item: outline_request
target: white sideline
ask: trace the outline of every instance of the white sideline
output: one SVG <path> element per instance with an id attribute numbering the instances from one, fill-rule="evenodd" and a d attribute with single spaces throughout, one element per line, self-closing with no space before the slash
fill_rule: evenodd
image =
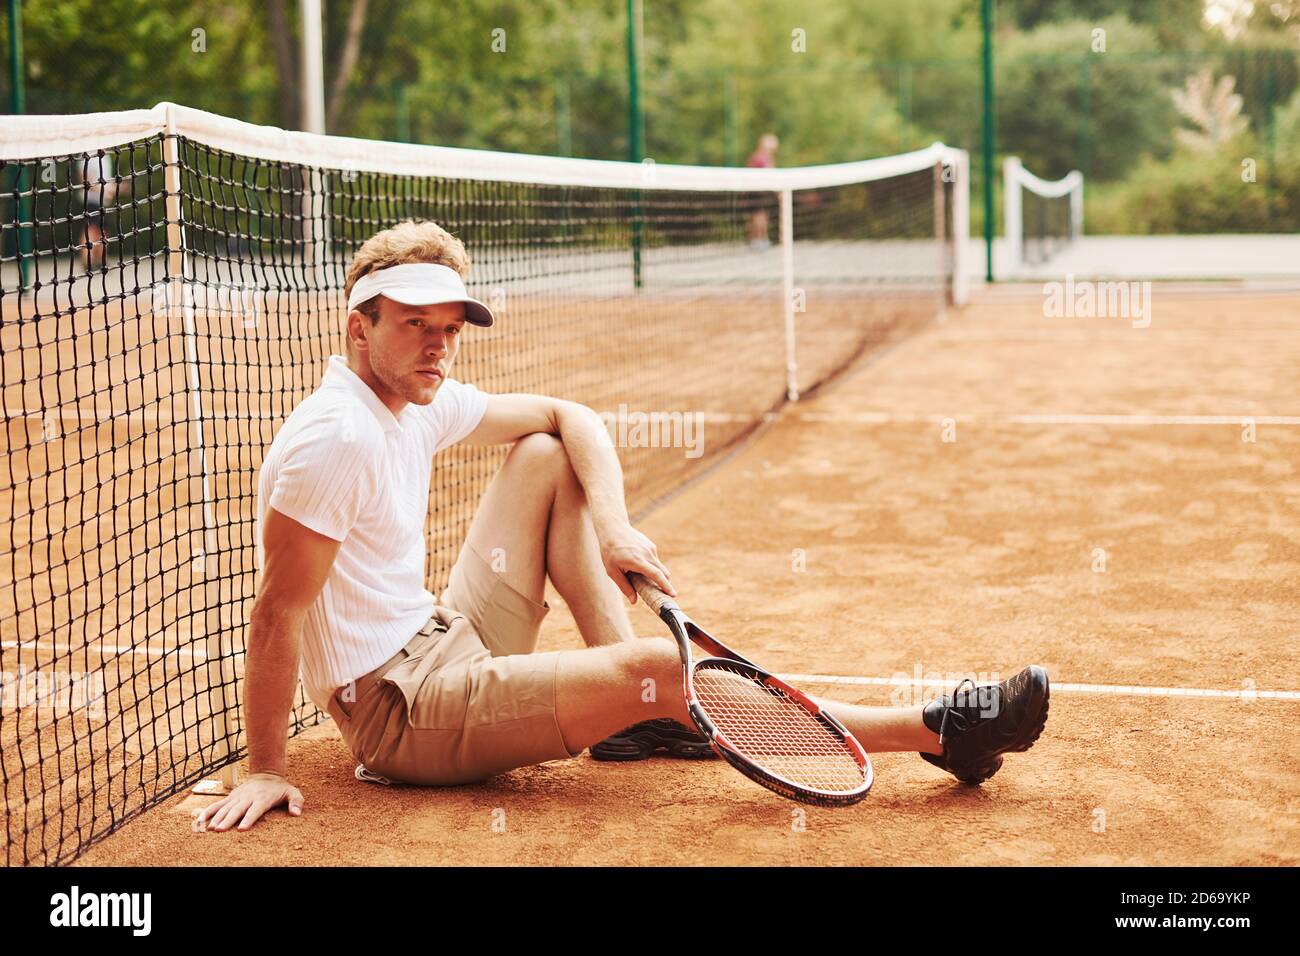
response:
<path id="1" fill-rule="evenodd" d="M 77 653 L 95 651 L 107 654 L 138 655 L 150 658 L 158 658 L 170 655 L 189 658 L 200 661 L 207 660 L 209 655 L 205 651 L 182 648 L 158 648 L 149 646 L 141 647 L 132 645 L 96 644 L 87 643 L 83 645 L 57 644 L 23 641 L 2 641 L 0 648 L 14 650 L 51 651 L 55 653 Z"/>
<path id="2" fill-rule="evenodd" d="M 1300 700 L 1300 691 L 1162 687 L 1055 682 L 1051 686 L 1053 691 L 1059 693 L 1099 694 L 1119 696 L 1171 697 L 1192 697 L 1251 700 L 1259 699 Z M 782 679 L 792 683 L 814 683 L 858 686 L 915 687 L 956 687 L 956 681 L 933 681 L 911 678 L 907 679 L 809 674 L 782 674 Z M 101 645 L 96 649 L 110 653 L 159 657 L 170 653 L 206 660 L 205 652 L 176 649 L 143 648 L 114 645 Z M 0 647 L 15 649 L 74 651 L 67 645 L 59 646 L 17 641 L 0 642 Z M 75 650 L 90 650 L 89 646 Z"/>
<path id="3" fill-rule="evenodd" d="M 1244 424 L 1300 426 L 1300 416 L 1262 415 L 1244 413 L 1233 415 L 1088 414 L 1037 414 L 989 415 L 956 413 L 952 414 L 879 412 L 843 413 L 792 412 L 792 416 L 801 421 L 832 423 L 890 424 L 895 423 L 941 423 L 948 420 L 965 423 L 1153 426 L 1158 425 L 1227 425 L 1240 426 Z"/>
<path id="4" fill-rule="evenodd" d="M 1052 682 L 1051 687 L 1052 692 L 1103 694 L 1118 696 L 1170 697 L 1197 697 L 1253 700 L 1258 699 L 1300 700 L 1300 691 L 1160 687 Z M 905 686 L 928 687 L 943 686 L 955 689 L 956 681 L 943 682 L 909 679 L 900 680 L 893 678 L 795 674 L 784 674 L 781 678 L 792 683 L 818 683 L 865 686 Z"/>

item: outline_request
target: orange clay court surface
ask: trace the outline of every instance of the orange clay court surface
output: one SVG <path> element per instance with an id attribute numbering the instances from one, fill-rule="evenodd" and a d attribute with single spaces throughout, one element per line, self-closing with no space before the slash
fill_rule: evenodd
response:
<path id="1" fill-rule="evenodd" d="M 352 759 L 329 723 L 290 741 L 290 774 L 308 800 L 300 820 L 277 811 L 248 833 L 192 833 L 189 811 L 213 798 L 182 795 L 130 823 L 81 858 L 86 865 L 619 864 L 1295 864 L 1300 862 L 1300 757 L 1290 732 L 1300 714 L 1300 679 L 1294 670 L 1300 634 L 1300 416 L 1300 308 L 1300 296 L 1155 287 L 1149 329 L 1121 319 L 1046 319 L 1038 289 L 992 291 L 846 375 L 814 399 L 791 406 L 753 445 L 642 521 L 672 570 L 685 608 L 719 636 L 779 673 L 878 679 L 874 682 L 803 684 L 819 694 L 866 703 L 911 703 L 913 678 L 1006 677 L 1030 661 L 1046 665 L 1055 684 L 1050 718 L 1041 740 L 981 788 L 966 788 L 913 754 L 876 755 L 877 781 L 869 798 L 849 810 L 807 808 L 778 799 L 721 764 L 655 759 L 623 766 L 578 759 L 517 770 L 479 785 L 449 789 L 387 788 L 354 780 Z M 572 647 L 579 638 L 555 595 L 541 648 Z M 659 623 L 639 606 L 634 613 L 639 634 L 661 634 Z M 1248 416 L 1257 417 L 1254 441 L 1242 441 Z M 1170 689 L 1228 692 L 1222 696 L 1174 694 Z M 799 548 L 807 570 L 792 571 Z"/>

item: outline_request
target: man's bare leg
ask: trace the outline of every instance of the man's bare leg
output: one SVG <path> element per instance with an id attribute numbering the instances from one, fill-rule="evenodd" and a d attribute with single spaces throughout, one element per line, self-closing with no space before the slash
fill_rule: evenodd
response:
<path id="1" fill-rule="evenodd" d="M 584 492 L 568 461 L 562 445 L 558 443 L 558 477 L 547 539 L 546 556 L 547 572 L 552 583 L 566 603 L 587 645 L 592 647 L 609 645 L 636 639 L 629 617 L 627 601 L 604 567 L 597 538 Z"/>
<path id="2" fill-rule="evenodd" d="M 681 690 L 681 663 L 675 644 L 667 638 L 647 638 L 604 646 L 563 652 L 558 667 L 556 693 L 556 719 L 566 744 L 572 752 L 587 747 L 641 721 L 665 717 L 672 718 L 689 727 L 693 726 Z"/>
<path id="3" fill-rule="evenodd" d="M 486 492 L 466 540 L 490 562 L 497 554 L 505 558 L 501 574 L 514 589 L 541 602 L 547 575 L 568 605 L 589 649 L 563 652 L 557 688 L 557 720 L 571 751 L 586 747 L 640 721 L 668 716 L 692 727 L 680 690 L 681 662 L 675 643 L 666 638 L 635 640 L 622 594 L 605 572 L 583 492 L 560 441 L 548 435 L 534 435 L 518 441 Z M 869 752 L 902 751 L 941 752 L 936 735 L 923 725 L 920 708 L 866 707 L 827 700 L 818 700 L 845 723 Z"/>
<path id="4" fill-rule="evenodd" d="M 518 441 L 484 494 L 467 537 L 467 543 L 491 563 L 497 555 L 505 559 L 501 576 L 515 589 L 539 602 L 543 600 L 547 575 L 567 605 L 587 646 L 600 646 L 635 640 L 624 597 L 605 571 L 584 494 L 568 460 L 563 444 L 552 436 L 536 433 Z"/>
<path id="5" fill-rule="evenodd" d="M 816 701 L 837 718 L 850 730 L 868 752 L 920 751 L 935 754 L 942 754 L 939 736 L 927 728 L 922 719 L 923 707 L 876 707 L 848 704 L 817 696 Z"/>
<path id="6" fill-rule="evenodd" d="M 648 638 L 619 645 L 564 652 L 560 662 L 557 686 L 556 717 L 569 750 L 579 750 L 639 721 L 668 716 L 692 727 L 680 688 L 681 660 L 675 643 L 667 638 Z M 904 751 L 942 752 L 937 735 L 924 726 L 921 707 L 867 707 L 818 698 L 819 702 L 844 723 L 869 753 Z"/>

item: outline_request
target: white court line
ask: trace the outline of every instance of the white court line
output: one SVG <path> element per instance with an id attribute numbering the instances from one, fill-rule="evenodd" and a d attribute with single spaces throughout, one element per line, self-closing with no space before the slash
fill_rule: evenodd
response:
<path id="1" fill-rule="evenodd" d="M 1002 424 L 1127 425 L 1139 426 L 1160 425 L 1227 425 L 1240 426 L 1244 424 L 1293 426 L 1300 425 L 1300 416 L 1254 415 L 1163 415 L 1141 414 L 1050 414 L 988 415 L 957 413 L 949 415 L 889 412 L 840 413 L 795 412 L 793 416 L 802 421 L 829 423 L 889 424 L 894 423 L 941 423 L 949 420 L 964 423 L 978 422 Z"/>
<path id="2" fill-rule="evenodd" d="M 1121 696 L 1174 697 L 1191 697 L 1252 700 L 1257 699 L 1300 700 L 1300 691 L 1245 690 L 1134 686 L 1053 682 L 1051 687 L 1054 692 L 1103 694 Z M 814 683 L 865 686 L 954 688 L 957 682 L 877 677 L 794 674 L 784 674 L 781 678 L 792 683 Z M 99 645 L 96 649 L 107 652 L 156 657 L 175 654 L 205 661 L 208 655 L 204 652 L 179 649 L 169 650 L 112 645 Z M 52 650 L 90 650 L 89 646 L 73 648 L 69 645 L 55 646 L 14 641 L 0 642 L 0 647 L 13 649 Z"/>
<path id="3" fill-rule="evenodd" d="M 962 423 L 1094 425 L 1185 425 L 1189 426 L 1222 425 L 1240 426 L 1248 422 L 1258 425 L 1300 426 L 1300 416 L 1254 415 L 1245 413 L 1233 415 L 1077 414 L 1031 414 L 1009 415 L 966 413 L 865 412 L 861 413 L 792 411 L 791 417 L 800 421 L 831 423 L 891 424 L 896 423 L 942 423 L 949 420 Z M 147 424 L 182 425 L 194 420 L 187 415 L 166 416 L 157 413 L 127 410 L 70 408 L 47 411 L 4 410 L 0 415 L 5 420 L 25 419 L 37 427 L 48 417 L 84 420 L 104 424 L 125 420 Z M 774 412 L 754 413 L 698 412 L 688 409 L 629 409 L 629 412 L 664 415 L 699 415 L 702 422 L 716 424 L 767 422 L 779 416 Z M 276 421 L 285 416 L 264 410 L 232 413 L 206 411 L 203 421 Z"/>
<path id="4" fill-rule="evenodd" d="M 165 649 L 127 645 L 85 644 L 75 645 L 56 645 L 18 641 L 2 641 L 0 648 L 15 650 L 50 651 L 57 653 L 101 652 L 108 654 L 123 654 L 135 656 L 158 657 L 173 655 L 190 658 L 200 661 L 208 660 L 208 655 L 205 651 L 177 648 Z"/>
<path id="5" fill-rule="evenodd" d="M 1258 699 L 1300 700 L 1300 691 L 1234 690 L 1198 688 L 1157 687 L 1052 682 L 1051 687 L 1052 692 L 1105 694 L 1120 696 L 1223 698 L 1251 700 Z M 817 683 L 897 687 L 906 686 L 929 688 L 943 687 L 954 688 L 957 682 L 946 682 L 893 678 L 792 674 L 779 676 L 791 683 Z"/>
<path id="6" fill-rule="evenodd" d="M 25 420 L 38 428 L 46 419 L 53 419 L 102 424 L 116 423 L 122 420 L 150 425 L 187 425 L 195 420 L 188 410 L 171 413 L 162 413 L 137 409 L 117 409 L 105 407 L 85 408 L 67 406 L 41 410 L 13 409 L 0 409 L 0 419 L 7 421 Z M 279 421 L 288 415 L 264 410 L 253 410 L 230 412 L 207 410 L 203 416 L 203 421 Z"/>
<path id="7" fill-rule="evenodd" d="M 1042 424 L 1193 425 L 1239 425 L 1249 422 L 1259 425 L 1300 425 L 1300 416 L 1238 415 L 1138 415 L 1076 414 L 1072 415 L 1022 415 L 1008 416 L 1006 420 L 1013 423 Z"/>

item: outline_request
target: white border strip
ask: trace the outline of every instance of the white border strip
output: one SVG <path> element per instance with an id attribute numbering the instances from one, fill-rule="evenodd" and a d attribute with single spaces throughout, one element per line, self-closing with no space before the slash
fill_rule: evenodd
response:
<path id="1" fill-rule="evenodd" d="M 188 658 L 204 662 L 209 656 L 205 651 L 183 648 L 159 648 L 148 645 L 86 644 L 51 644 L 43 642 L 11 641 L 2 641 L 0 645 L 4 649 L 38 652 L 49 652 L 57 654 L 78 654 L 95 652 L 104 654 L 158 658 L 173 656 Z"/>
<path id="2" fill-rule="evenodd" d="M 1044 180 L 1024 168 L 1018 158 L 1009 156 L 1006 167 L 1014 171 L 1014 176 L 1023 188 L 1027 188 L 1045 198 L 1062 198 L 1083 184 L 1083 174 L 1075 169 L 1059 180 L 1053 181 Z"/>
<path id="3" fill-rule="evenodd" d="M 943 423 L 949 420 L 960 423 L 1153 426 L 1160 425 L 1192 426 L 1223 425 L 1241 426 L 1245 424 L 1291 426 L 1300 425 L 1300 416 L 1254 415 L 1250 414 L 1228 415 L 1084 414 L 1042 414 L 998 415 L 883 412 L 847 413 L 794 412 L 790 415 L 802 421 L 836 424 L 849 423 L 873 424 L 914 423 Z"/>
<path id="4" fill-rule="evenodd" d="M 1260 699 L 1300 701 L 1300 691 L 1194 688 L 1052 682 L 1052 692 L 1147 697 L 1186 697 L 1253 700 Z M 181 648 L 163 648 L 115 645 L 51 645 L 41 642 L 3 641 L 0 646 L 9 649 L 76 653 L 95 651 L 103 653 L 155 658 L 173 655 L 205 660 L 209 657 L 204 651 Z M 852 686 L 943 688 L 951 689 L 957 687 L 957 681 L 938 681 L 911 678 L 902 680 L 895 678 L 804 674 L 784 674 L 779 676 L 787 682 Z"/>
<path id="5" fill-rule="evenodd" d="M 165 127 L 160 105 L 151 110 L 136 110 L 68 115 L 6 115 L 0 128 L 0 159 L 34 159 L 107 148 L 157 135 Z"/>
<path id="6" fill-rule="evenodd" d="M 1197 688 L 1157 687 L 1052 682 L 1050 689 L 1054 692 L 1151 697 L 1192 697 L 1251 700 L 1268 699 L 1300 701 L 1300 691 L 1233 690 Z M 864 686 L 911 687 L 932 688 L 941 687 L 956 688 L 957 682 L 939 682 L 912 679 L 900 680 L 892 678 L 794 674 L 778 675 L 790 683 L 813 683 Z"/>
<path id="7" fill-rule="evenodd" d="M 942 162 L 962 166 L 965 153 L 938 143 L 914 152 L 851 163 L 780 169 L 710 167 L 592 160 L 441 147 L 311 134 L 249 123 L 164 101 L 150 110 L 72 115 L 7 116 L 0 132 L 0 159 L 29 159 L 102 149 L 169 131 L 217 148 L 260 159 L 335 170 L 561 185 L 645 189 L 736 191 L 778 191 L 817 188 L 876 180 L 924 170 Z"/>
<path id="8" fill-rule="evenodd" d="M 797 410 L 785 413 L 795 420 L 831 424 L 941 424 L 950 420 L 958 423 L 1153 426 L 1267 425 L 1272 426 L 1300 426 L 1300 416 L 1254 415 L 1049 414 L 1003 416 L 960 413 L 955 414 L 887 412 L 840 413 L 801 412 Z M 40 428 L 46 419 L 96 426 L 122 423 L 158 427 L 185 425 L 194 419 L 184 411 L 167 414 L 157 411 L 60 406 L 43 409 L 0 409 L 0 421 L 13 422 L 24 420 L 33 428 Z M 208 408 L 203 411 L 203 421 L 278 421 L 285 416 L 281 411 L 245 409 L 224 412 Z M 698 412 L 704 423 L 720 425 L 774 420 L 779 413 Z M 671 414 L 673 409 L 662 409 L 659 414 Z"/>
<path id="9" fill-rule="evenodd" d="M 1075 414 L 1071 415 L 1019 415 L 1007 416 L 1005 421 L 1012 423 L 1031 424 L 1104 424 L 1127 425 L 1242 425 L 1246 423 L 1274 425 L 1300 425 L 1300 416 L 1259 416 L 1247 414 L 1235 415 L 1161 415 Z"/>

